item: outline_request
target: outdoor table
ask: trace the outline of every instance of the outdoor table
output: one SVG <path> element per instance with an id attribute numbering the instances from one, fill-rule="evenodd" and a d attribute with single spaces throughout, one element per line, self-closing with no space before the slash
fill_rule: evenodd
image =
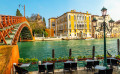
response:
<path id="1" fill-rule="evenodd" d="M 50 65 L 54 63 L 45 62 L 47 63 L 43 63 L 43 65 Z"/>
<path id="2" fill-rule="evenodd" d="M 116 59 L 114 58 L 110 57 L 112 58 L 108 58 L 106 59 L 110 59 L 110 68 L 113 68 L 111 60 Z"/>
<path id="3" fill-rule="evenodd" d="M 105 66 L 101 66 L 97 65 L 96 67 L 95 65 L 95 69 L 104 70 L 107 68 Z"/>
<path id="4" fill-rule="evenodd" d="M 74 61 L 65 61 L 67 62 L 63 62 L 66 63 L 74 63 Z"/>
<path id="5" fill-rule="evenodd" d="M 98 60 L 91 60 L 87 59 L 86 62 L 93 62 Z"/>
<path id="6" fill-rule="evenodd" d="M 28 63 L 20 65 L 20 67 L 29 67 L 31 63 Z"/>

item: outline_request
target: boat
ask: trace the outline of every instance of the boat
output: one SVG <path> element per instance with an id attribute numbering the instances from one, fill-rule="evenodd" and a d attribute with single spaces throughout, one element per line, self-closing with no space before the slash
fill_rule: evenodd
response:
<path id="1" fill-rule="evenodd" d="M 84 40 L 94 40 L 94 38 L 87 38 Z"/>

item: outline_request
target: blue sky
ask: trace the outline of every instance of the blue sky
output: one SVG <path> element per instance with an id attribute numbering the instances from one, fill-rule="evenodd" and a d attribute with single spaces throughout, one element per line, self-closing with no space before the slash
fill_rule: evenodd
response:
<path id="1" fill-rule="evenodd" d="M 120 9 L 117 7 L 120 7 L 120 1 L 118 0 L 0 0 L 0 14 L 7 15 L 16 15 L 16 12 L 17 8 L 22 12 L 20 13 L 24 14 L 24 12 L 23 8 L 19 8 L 19 4 L 24 5 L 25 3 L 26 9 L 26 16 L 31 16 L 32 13 L 38 14 L 38 12 L 41 16 L 45 17 L 47 24 L 48 26 L 48 19 L 51 17 L 56 17 L 62 15 L 62 14 L 71 10 L 74 9 L 79 12 L 84 12 L 88 11 L 90 13 L 94 15 L 101 15 L 101 9 L 104 5 L 108 10 L 108 15 L 109 13 L 111 17 L 115 20 L 119 20 L 120 17 L 117 15 L 120 15 L 119 12 L 120 14 Z"/>

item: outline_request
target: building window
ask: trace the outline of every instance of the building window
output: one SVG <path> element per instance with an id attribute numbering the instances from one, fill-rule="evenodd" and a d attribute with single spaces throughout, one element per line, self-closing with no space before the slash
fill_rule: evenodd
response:
<path id="1" fill-rule="evenodd" d="M 75 35 L 76 37 L 76 34 Z"/>
<path id="2" fill-rule="evenodd" d="M 84 21 L 84 16 L 82 17 L 83 19 Z"/>
<path id="3" fill-rule="evenodd" d="M 71 34 L 70 35 L 71 37 Z"/>
<path id="4" fill-rule="evenodd" d="M 86 21 L 86 17 L 85 15 L 85 19 Z"/>
<path id="5" fill-rule="evenodd" d="M 75 31 L 76 33 L 76 30 Z"/>
<path id="6" fill-rule="evenodd" d="M 69 14 L 69 19 L 71 19 L 71 16 Z"/>
<path id="7" fill-rule="evenodd" d="M 52 26 L 55 26 L 55 22 L 52 22 Z"/>
<path id="8" fill-rule="evenodd" d="M 90 16 L 89 15 L 89 20 L 91 20 Z"/>
<path id="9" fill-rule="evenodd" d="M 74 14 L 74 20 L 76 20 L 76 16 Z"/>
<path id="10" fill-rule="evenodd" d="M 71 34 L 71 29 L 70 32 Z"/>

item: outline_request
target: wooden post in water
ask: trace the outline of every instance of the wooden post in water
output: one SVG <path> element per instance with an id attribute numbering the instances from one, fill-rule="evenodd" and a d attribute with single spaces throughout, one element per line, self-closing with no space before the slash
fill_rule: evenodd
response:
<path id="1" fill-rule="evenodd" d="M 95 46 L 93 46 L 92 53 L 92 58 L 94 61 L 95 53 Z"/>
<path id="2" fill-rule="evenodd" d="M 54 58 L 54 48 L 52 51 L 52 58 Z"/>
<path id="3" fill-rule="evenodd" d="M 69 51 L 69 57 L 71 57 L 72 53 L 70 48 Z"/>
<path id="4" fill-rule="evenodd" d="M 117 39 L 117 43 L 118 53 L 119 56 L 119 39 Z"/>

